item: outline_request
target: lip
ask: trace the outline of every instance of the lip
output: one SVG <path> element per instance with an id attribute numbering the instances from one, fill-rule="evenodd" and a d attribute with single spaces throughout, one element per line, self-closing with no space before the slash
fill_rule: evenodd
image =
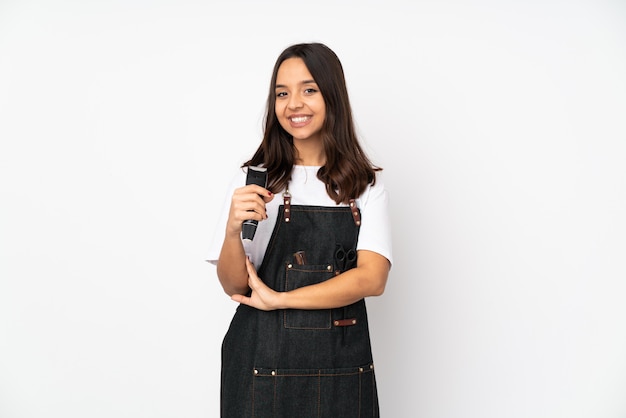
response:
<path id="1" fill-rule="evenodd" d="M 295 114 L 287 117 L 291 126 L 295 128 L 303 127 L 307 125 L 312 121 L 312 117 L 311 115 L 301 114 Z"/>

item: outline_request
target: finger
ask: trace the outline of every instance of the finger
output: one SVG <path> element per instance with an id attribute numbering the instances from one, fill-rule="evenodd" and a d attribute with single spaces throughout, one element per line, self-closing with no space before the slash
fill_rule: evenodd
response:
<path id="1" fill-rule="evenodd" d="M 262 199 L 257 196 L 254 201 L 242 202 L 236 204 L 235 209 L 238 216 L 245 220 L 250 219 L 262 220 L 267 219 L 267 213 L 266 206 Z"/>
<path id="2" fill-rule="evenodd" d="M 233 195 L 231 206 L 236 210 L 258 210 L 259 208 L 264 209 L 265 207 L 265 203 L 263 199 L 259 195 L 252 193 L 245 193 L 247 194 Z"/>
<path id="3" fill-rule="evenodd" d="M 237 294 L 235 294 L 231 296 L 231 300 L 235 301 L 236 302 L 244 304 L 249 305 L 250 298 L 243 295 Z"/>
<path id="4" fill-rule="evenodd" d="M 249 274 L 249 275 L 253 275 L 256 276 L 256 270 L 253 263 L 251 261 L 249 257 L 247 255 L 246 260 L 246 267 Z"/>
<path id="5" fill-rule="evenodd" d="M 232 198 L 232 203 L 234 207 L 240 210 L 252 210 L 260 214 L 265 218 L 265 210 L 266 212 L 265 204 L 273 200 L 274 196 L 272 192 L 257 185 L 250 185 L 236 189 Z"/>
<path id="6" fill-rule="evenodd" d="M 248 192 L 253 192 L 262 197 L 263 198 L 269 197 L 273 197 L 273 193 L 269 190 L 263 187 L 258 185 L 251 184 L 244 187 L 244 189 Z"/>
<path id="7" fill-rule="evenodd" d="M 261 195 L 265 203 L 268 203 L 273 200 L 274 196 L 274 195 L 271 191 L 267 191 L 267 194 L 263 195 Z"/>
<path id="8" fill-rule="evenodd" d="M 240 188 L 235 189 L 234 195 L 245 196 L 249 199 L 255 196 L 264 199 L 269 198 L 269 199 L 273 198 L 273 193 L 269 190 L 258 185 L 247 185 Z"/>
<path id="9" fill-rule="evenodd" d="M 259 288 L 260 283 L 260 279 L 257 274 L 252 264 L 248 262 L 247 266 L 248 274 L 248 285 L 251 289 L 256 290 Z"/>

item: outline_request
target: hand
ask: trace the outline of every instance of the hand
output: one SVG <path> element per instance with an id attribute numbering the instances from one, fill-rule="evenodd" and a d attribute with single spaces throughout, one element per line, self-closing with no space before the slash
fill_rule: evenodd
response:
<path id="1" fill-rule="evenodd" d="M 274 310 L 279 308 L 279 301 L 281 296 L 281 292 L 277 292 L 267 286 L 258 276 L 255 267 L 247 257 L 246 260 L 246 265 L 248 273 L 248 284 L 251 290 L 251 296 L 249 297 L 239 294 L 231 295 L 231 300 L 262 310 L 267 311 Z"/>
<path id="2" fill-rule="evenodd" d="M 243 222 L 247 220 L 252 220 L 261 221 L 267 218 L 267 214 L 265 204 L 273 200 L 274 196 L 269 190 L 257 185 L 248 185 L 235 190 L 232 197 L 227 225 L 227 233 L 238 236 L 241 232 Z"/>

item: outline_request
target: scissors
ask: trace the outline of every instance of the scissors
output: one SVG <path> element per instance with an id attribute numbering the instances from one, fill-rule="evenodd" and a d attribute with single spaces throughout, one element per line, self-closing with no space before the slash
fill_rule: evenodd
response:
<path id="1" fill-rule="evenodd" d="M 336 274 L 338 274 L 346 270 L 356 259 L 356 251 L 352 248 L 347 251 L 346 252 L 341 244 L 337 244 L 337 248 L 335 252 L 335 260 L 337 265 L 337 269 Z"/>

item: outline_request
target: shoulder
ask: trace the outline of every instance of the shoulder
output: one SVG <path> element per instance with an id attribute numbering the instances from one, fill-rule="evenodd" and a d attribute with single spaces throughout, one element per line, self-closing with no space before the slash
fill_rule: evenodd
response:
<path id="1" fill-rule="evenodd" d="M 385 185 L 383 171 L 382 170 L 375 172 L 375 180 L 367 186 L 366 190 L 362 194 L 357 200 L 359 201 L 361 205 L 366 205 L 369 203 L 382 200 L 386 202 L 387 198 L 387 190 Z"/>

